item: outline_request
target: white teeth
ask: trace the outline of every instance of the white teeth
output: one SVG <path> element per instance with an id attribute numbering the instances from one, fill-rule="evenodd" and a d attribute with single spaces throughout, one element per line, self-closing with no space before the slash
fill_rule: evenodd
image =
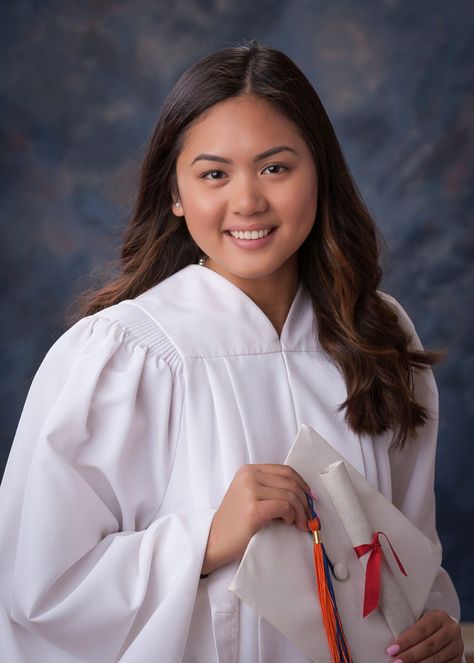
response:
<path id="1" fill-rule="evenodd" d="M 258 231 L 255 230 L 251 231 L 229 231 L 232 236 L 236 238 L 249 240 L 250 239 L 255 240 L 264 237 L 268 235 L 271 229 L 267 229 Z"/>

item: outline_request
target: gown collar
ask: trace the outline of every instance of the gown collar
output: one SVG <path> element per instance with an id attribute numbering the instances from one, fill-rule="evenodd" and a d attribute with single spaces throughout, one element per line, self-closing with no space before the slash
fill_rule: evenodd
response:
<path id="1" fill-rule="evenodd" d="M 208 357 L 257 354 L 283 351 L 314 351 L 318 349 L 313 333 L 314 316 L 310 298 L 301 281 L 279 336 L 273 324 L 260 307 L 240 288 L 220 274 L 203 266 L 192 264 L 185 267 L 137 298 L 136 303 L 146 307 L 183 356 Z"/>

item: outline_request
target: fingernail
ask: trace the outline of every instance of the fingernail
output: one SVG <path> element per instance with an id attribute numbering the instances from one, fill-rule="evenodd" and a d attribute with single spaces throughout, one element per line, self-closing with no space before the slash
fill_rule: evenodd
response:
<path id="1" fill-rule="evenodd" d="M 386 652 L 391 656 L 393 656 L 397 654 L 400 650 L 400 646 L 395 644 L 387 648 Z M 394 663 L 401 663 L 400 659 L 399 661 L 395 661 Z"/>
<path id="2" fill-rule="evenodd" d="M 392 663 L 403 663 L 402 659 L 397 659 L 397 660 Z"/>
<path id="3" fill-rule="evenodd" d="M 317 499 L 316 495 L 312 492 L 311 491 L 311 496 L 315 499 Z"/>

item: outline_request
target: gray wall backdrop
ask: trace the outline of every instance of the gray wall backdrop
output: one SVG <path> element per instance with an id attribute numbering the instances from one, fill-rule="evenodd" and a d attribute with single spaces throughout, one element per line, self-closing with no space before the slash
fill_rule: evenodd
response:
<path id="1" fill-rule="evenodd" d="M 89 276 L 116 252 L 133 195 L 138 164 L 165 95 L 184 68 L 210 51 L 254 38 L 288 52 L 314 84 L 332 120 L 355 179 L 385 237 L 388 246 L 383 287 L 399 299 L 413 319 L 425 347 L 449 349 L 449 357 L 434 369 L 440 392 L 441 414 L 436 481 L 438 530 L 444 546 L 444 562 L 458 588 L 465 620 L 474 619 L 473 572 L 473 407 L 472 276 L 473 142 L 474 5 L 472 1 L 357 0 L 182 0 L 178 2 L 142 0 L 94 1 L 20 1 L 2 4 L 1 41 L 7 60 L 1 99 L 3 111 L 1 188 L 3 255 L 1 263 L 3 336 L 1 366 L 1 467 L 6 459 L 29 384 L 46 350 L 66 327 L 66 311 L 74 296 L 89 284 Z"/>

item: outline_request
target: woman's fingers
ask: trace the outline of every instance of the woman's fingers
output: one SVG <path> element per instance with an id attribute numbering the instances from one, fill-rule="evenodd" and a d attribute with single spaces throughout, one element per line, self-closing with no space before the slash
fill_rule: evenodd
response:
<path id="1" fill-rule="evenodd" d="M 258 472 L 257 477 L 259 484 L 265 487 L 282 490 L 286 492 L 275 495 L 274 499 L 284 499 L 287 495 L 289 499 L 293 500 L 293 495 L 299 502 L 306 521 L 311 515 L 305 493 L 300 484 L 295 479 L 286 477 L 282 475 L 271 475 L 267 473 Z M 260 497 L 260 499 L 272 499 L 272 497 Z"/>
<path id="2" fill-rule="evenodd" d="M 460 661 L 462 656 L 463 646 L 459 625 L 444 611 L 438 610 L 429 610 L 415 624 L 400 635 L 392 646 L 387 651 L 396 659 L 401 660 L 405 663 L 431 663 L 435 661 L 441 663 L 453 660 Z"/>
<path id="3" fill-rule="evenodd" d="M 269 524 L 273 519 L 281 518 L 285 523 L 290 524 L 296 521 L 298 524 L 296 512 L 294 508 L 288 501 L 275 499 L 270 499 L 266 500 L 260 500 L 256 505 L 256 511 L 258 512 L 258 516 L 264 523 Z"/>
<path id="4" fill-rule="evenodd" d="M 294 522 L 301 528 L 306 530 L 308 518 L 300 501 L 296 495 L 287 489 L 273 488 L 271 487 L 261 486 L 257 488 L 258 501 L 256 506 L 259 510 L 262 502 L 275 502 L 274 512 L 278 515 L 273 516 L 274 518 L 279 517 L 283 519 L 286 523 L 290 524 Z"/>
<path id="5" fill-rule="evenodd" d="M 291 467 L 287 465 L 277 464 L 255 464 L 251 466 L 257 470 L 266 474 L 271 474 L 292 479 L 300 486 L 303 491 L 311 494 L 311 488 L 298 472 L 297 472 Z"/>
<path id="6" fill-rule="evenodd" d="M 286 502 L 293 507 L 294 513 L 293 515 L 280 504 L 280 511 L 284 510 L 283 515 L 277 515 L 272 517 L 280 517 L 288 523 L 295 522 L 303 530 L 307 530 L 307 521 L 311 515 L 305 494 L 305 492 L 311 492 L 310 488 L 300 475 L 291 467 L 282 465 L 255 465 L 243 466 L 240 470 L 247 485 L 250 499 L 255 505 L 255 512 L 259 521 L 262 511 L 257 508 L 258 501 L 265 500 L 276 500 L 280 502 Z M 257 524 L 257 528 L 262 526 Z"/>

